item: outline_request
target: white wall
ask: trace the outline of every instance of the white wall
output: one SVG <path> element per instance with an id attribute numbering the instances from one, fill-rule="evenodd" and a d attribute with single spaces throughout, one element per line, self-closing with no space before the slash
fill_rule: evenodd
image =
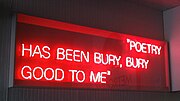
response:
<path id="1" fill-rule="evenodd" d="M 163 12 L 164 22 L 164 30 L 165 38 L 169 43 L 170 60 L 171 77 L 172 85 L 172 90 L 175 91 L 180 91 L 180 6 L 177 7 Z"/>

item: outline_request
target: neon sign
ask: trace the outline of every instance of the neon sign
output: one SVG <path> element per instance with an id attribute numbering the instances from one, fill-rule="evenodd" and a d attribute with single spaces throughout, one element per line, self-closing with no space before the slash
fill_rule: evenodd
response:
<path id="1" fill-rule="evenodd" d="M 36 17 L 21 14 L 17 14 L 16 42 L 15 72 L 14 86 L 35 86 L 58 87 L 83 88 L 107 89 L 130 90 L 139 90 L 162 91 L 168 91 L 169 89 L 168 71 L 167 50 L 167 43 L 165 42 L 129 35 L 113 32 L 92 28 L 71 24 L 47 19 Z"/>

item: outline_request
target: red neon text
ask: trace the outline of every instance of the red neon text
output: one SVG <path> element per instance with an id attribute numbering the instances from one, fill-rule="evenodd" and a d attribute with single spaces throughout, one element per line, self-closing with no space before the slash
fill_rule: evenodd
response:
<path id="1" fill-rule="evenodd" d="M 27 47 L 24 46 L 26 45 L 22 44 L 22 56 L 25 56 L 25 53 L 30 55 L 28 56 L 30 57 L 34 57 L 35 55 L 39 55 L 40 58 L 49 59 L 50 57 L 51 56 L 49 50 L 50 52 L 50 47 L 46 46 L 41 47 L 38 45 L 37 45 L 33 48 L 31 44 Z"/>
<path id="2" fill-rule="evenodd" d="M 140 68 L 144 68 L 147 69 L 148 67 L 149 60 L 141 59 L 143 58 L 138 58 L 126 57 L 126 67 Z"/>
<path id="3" fill-rule="evenodd" d="M 110 75 L 110 71 L 104 72 L 99 72 L 95 75 L 93 71 L 91 71 L 90 74 L 90 82 L 96 82 L 94 83 L 98 82 L 102 83 L 106 83 L 106 75 Z"/>
<path id="4" fill-rule="evenodd" d="M 109 65 L 111 64 L 116 65 L 120 65 L 121 68 L 120 62 L 121 56 L 117 56 L 112 54 L 105 54 L 105 55 L 101 53 L 97 52 L 94 52 L 94 63 L 98 64 Z"/>
<path id="5" fill-rule="evenodd" d="M 76 78 L 77 82 L 81 83 L 84 82 L 84 81 L 86 77 L 85 78 L 85 73 L 81 70 L 70 70 L 68 71 L 72 73 L 72 82 L 74 82 Z M 82 77 L 80 80 L 79 75 L 83 76 Z"/>
<path id="6" fill-rule="evenodd" d="M 130 50 L 134 50 L 133 49 L 137 52 L 147 53 L 160 55 L 161 50 L 161 46 L 159 46 L 151 44 L 143 43 L 136 41 L 130 40 L 132 39 L 127 39 L 127 44 L 128 42 L 130 46 Z"/>
<path id="7" fill-rule="evenodd" d="M 47 68 L 43 69 L 42 67 L 38 67 L 38 66 L 33 69 L 29 66 L 23 66 L 23 68 L 21 70 L 21 74 L 24 79 L 28 79 L 32 80 L 30 79 L 40 80 L 42 79 L 49 80 L 62 81 L 64 78 L 64 71 L 62 69 L 58 68 L 55 69 L 55 70 L 51 68 Z M 50 76 L 48 75 L 51 74 Z M 62 76 L 59 76 L 60 75 Z"/>
<path id="8" fill-rule="evenodd" d="M 56 59 L 59 60 L 65 60 L 69 61 L 82 62 L 84 60 L 87 62 L 89 62 L 89 52 L 84 53 L 86 52 L 80 50 L 66 49 L 62 48 L 58 48 L 57 51 L 57 55 Z"/>
<path id="9" fill-rule="evenodd" d="M 70 82 L 76 82 L 81 83 L 85 82 L 86 78 L 87 80 L 88 78 L 89 82 L 94 83 L 106 83 L 106 76 L 110 75 L 112 73 L 108 70 L 104 72 L 99 72 L 95 73 L 94 71 L 90 71 L 88 76 L 90 77 L 86 77 L 86 73 L 82 70 L 70 70 L 66 71 L 60 68 L 44 68 L 37 66 L 33 68 L 29 66 L 23 66 L 21 70 L 21 75 L 23 79 L 30 80 L 36 80 L 40 81 L 44 80 L 51 81 L 61 81 L 59 82 L 67 81 L 67 78 L 65 79 L 66 78 L 64 77 L 69 75 L 65 75 L 65 72 L 72 76 L 70 76 L 68 78 L 70 77 L 71 79 L 72 80 L 68 80 Z"/>

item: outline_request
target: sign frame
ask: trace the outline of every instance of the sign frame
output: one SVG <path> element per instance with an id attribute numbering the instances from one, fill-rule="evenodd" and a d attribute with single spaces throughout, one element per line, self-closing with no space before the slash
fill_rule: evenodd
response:
<path id="1" fill-rule="evenodd" d="M 15 77 L 14 71 L 15 67 L 14 63 L 15 59 L 15 47 L 16 27 L 16 23 L 19 22 L 25 23 L 27 24 L 31 24 L 35 25 L 40 26 L 51 28 L 57 29 L 70 31 L 75 32 L 79 32 L 84 34 L 88 34 L 92 35 L 92 34 L 96 36 L 112 38 L 119 39 L 117 36 L 120 36 L 118 35 L 123 33 L 121 33 L 113 32 L 99 29 L 87 27 L 73 24 L 66 23 L 53 20 L 41 18 L 36 17 L 22 14 L 18 14 L 13 16 L 12 27 L 11 43 L 10 64 L 10 70 L 9 83 L 9 87 L 16 87 L 13 82 Z M 171 86 L 170 88 L 169 72 L 169 68 L 168 51 L 168 45 L 166 41 L 166 52 L 165 56 L 166 74 L 166 83 L 168 87 L 168 89 L 164 91 L 170 91 Z M 139 91 L 150 91 L 152 90 L 148 90 L 144 89 Z M 98 34 L 99 31 L 104 33 L 106 34 Z M 56 24 L 61 25 L 59 26 L 55 26 L 57 25 Z M 80 29 L 86 29 L 84 30 L 78 30 Z M 133 36 L 131 35 L 125 35 L 128 36 Z M 122 90 L 127 90 L 125 89 L 119 89 Z M 47 22 L 51 22 L 49 23 L 47 25 Z M 90 89 L 94 89 L 92 88 L 87 88 Z M 53 23 L 57 23 L 55 24 Z M 19 87 L 18 85 L 17 87 Z M 67 88 L 69 88 L 68 86 Z M 72 88 L 74 88 L 73 86 Z M 105 89 L 107 89 L 106 87 Z"/>

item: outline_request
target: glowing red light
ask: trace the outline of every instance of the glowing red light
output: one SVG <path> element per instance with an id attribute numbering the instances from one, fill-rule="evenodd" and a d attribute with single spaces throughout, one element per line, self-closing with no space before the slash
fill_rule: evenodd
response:
<path id="1" fill-rule="evenodd" d="M 133 90 L 156 90 L 167 91 L 169 88 L 168 80 L 167 61 L 167 46 L 166 42 L 160 41 L 129 35 L 113 32 L 92 28 L 71 24 L 46 19 L 19 14 L 17 18 L 16 41 L 15 73 L 15 80 L 14 82 L 15 86 L 48 86 L 63 87 L 86 88 L 120 89 Z"/>

